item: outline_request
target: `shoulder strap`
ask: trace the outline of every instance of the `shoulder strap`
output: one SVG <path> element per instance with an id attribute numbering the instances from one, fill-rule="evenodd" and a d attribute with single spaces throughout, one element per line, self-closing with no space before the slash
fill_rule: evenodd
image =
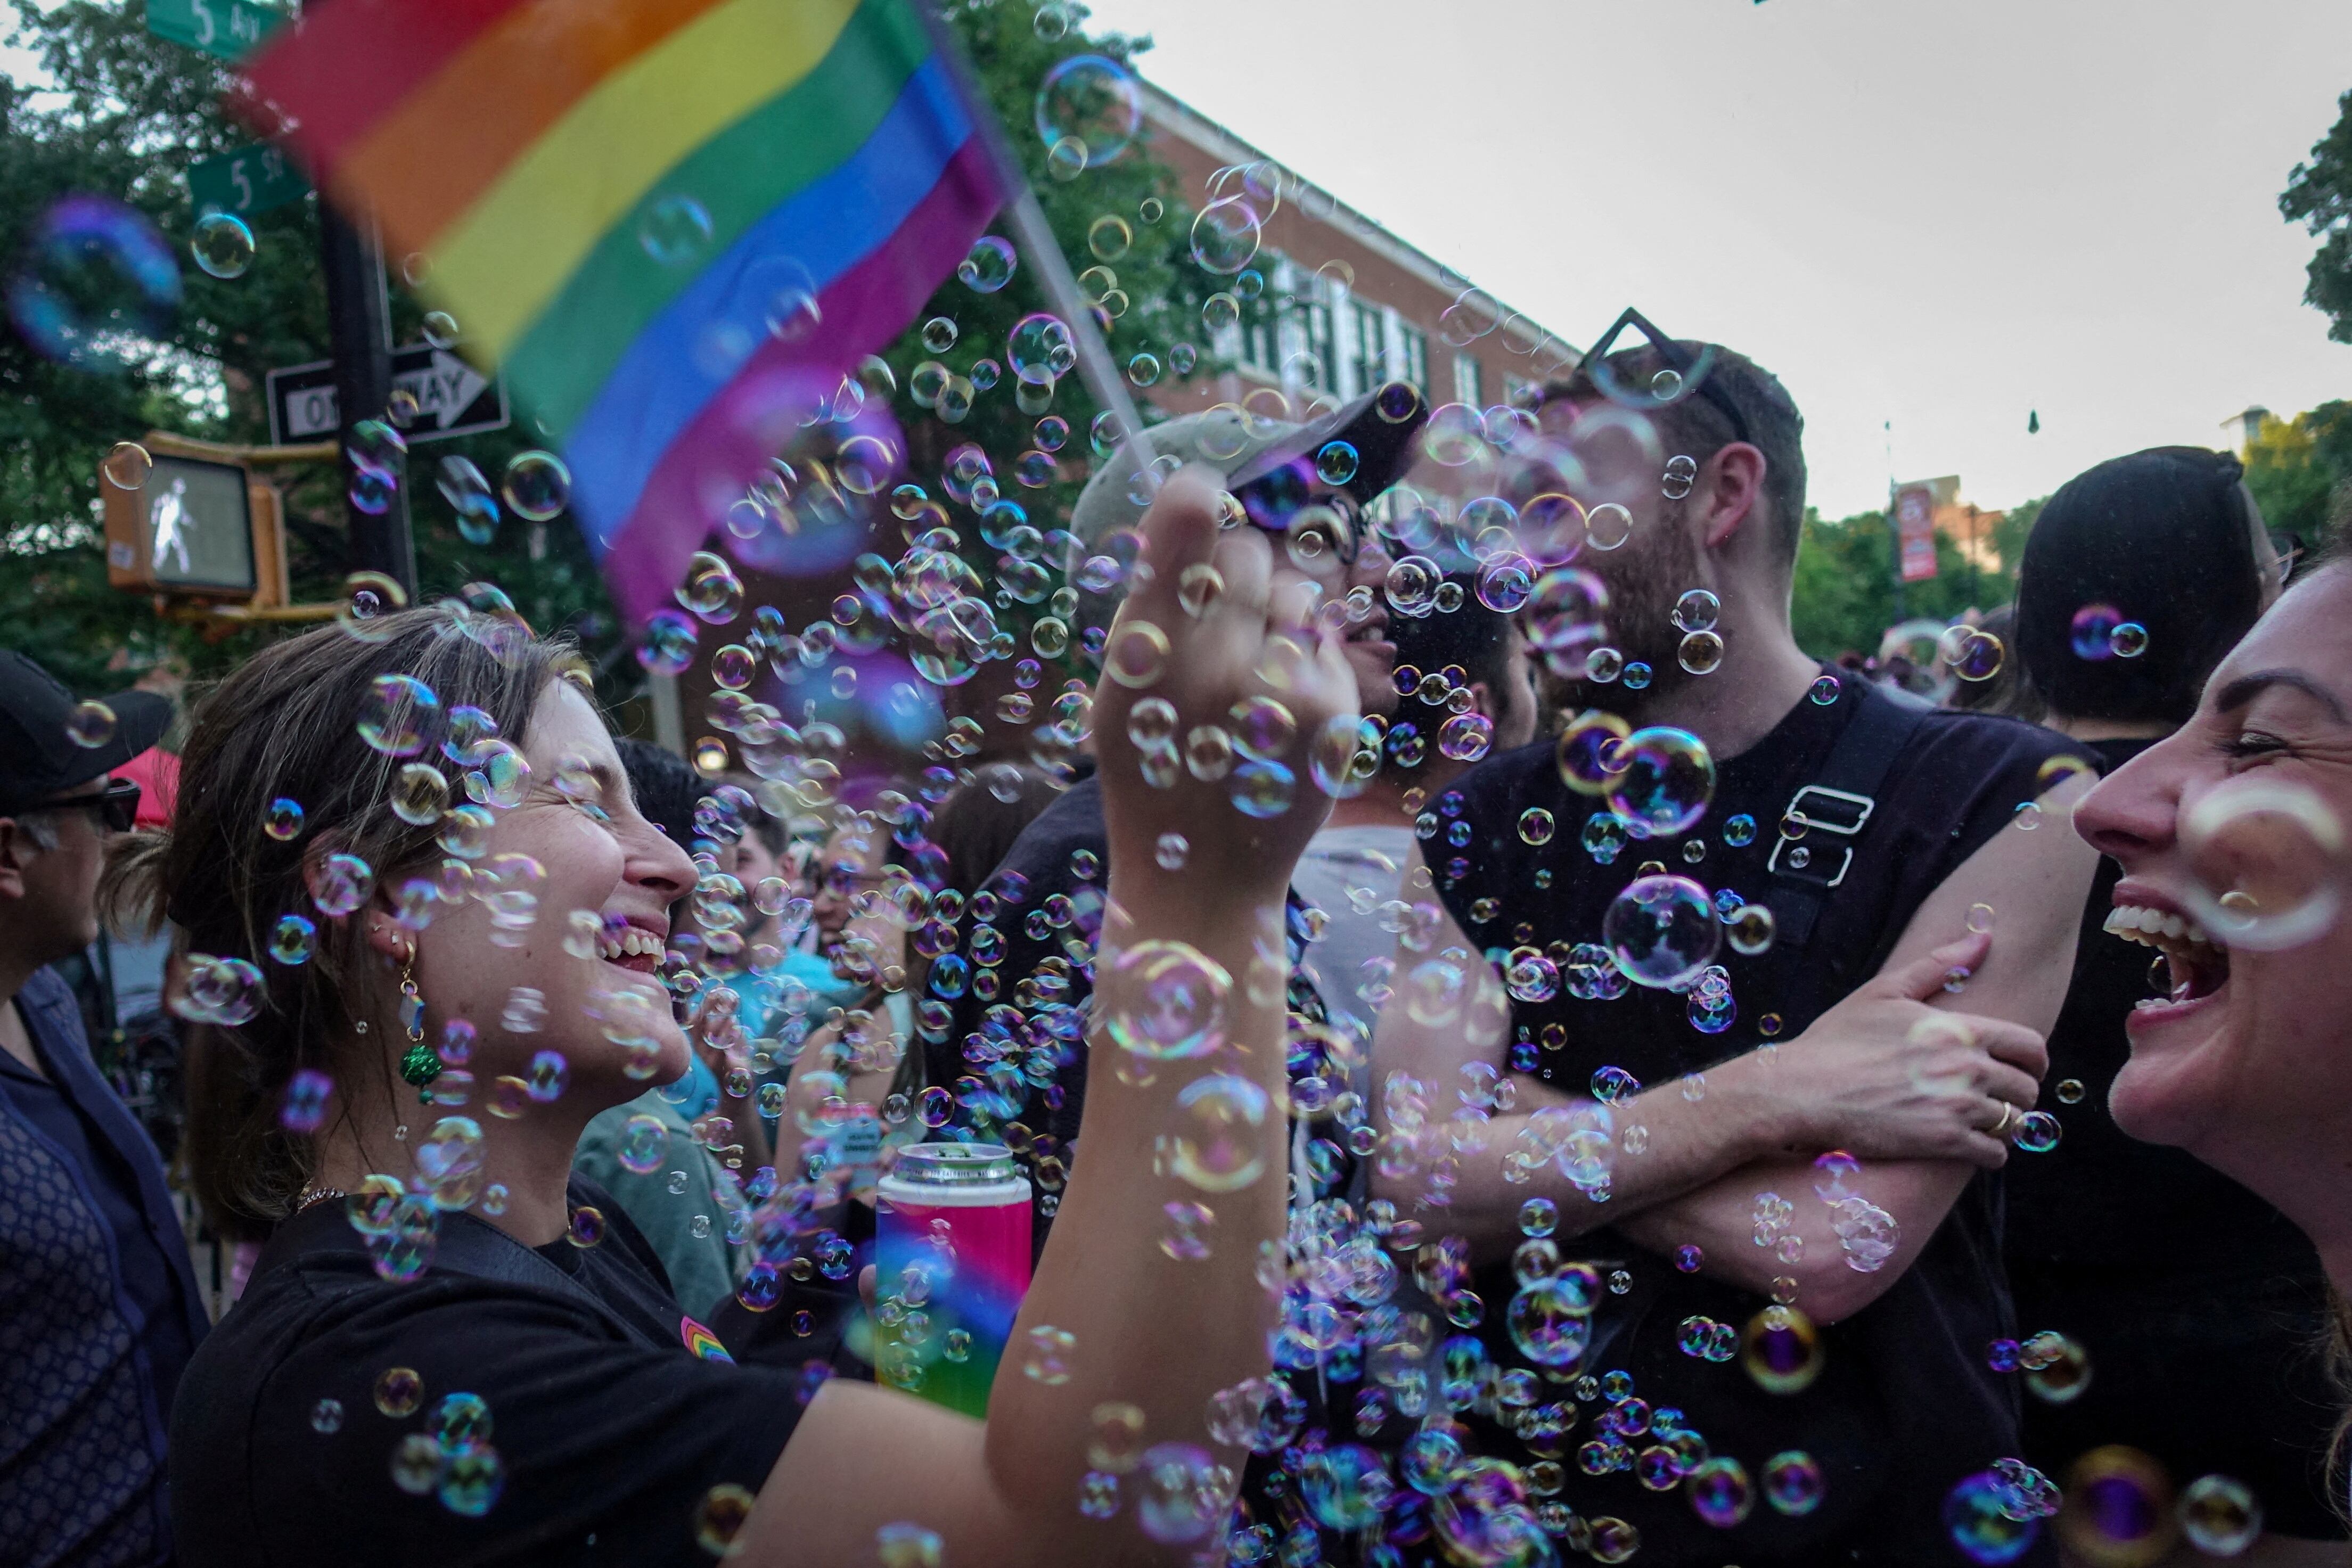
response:
<path id="1" fill-rule="evenodd" d="M 1770 905 L 1776 923 L 1775 946 L 1794 954 L 1810 941 L 1830 892 L 1840 886 L 1852 864 L 1860 837 L 1875 812 L 1877 796 L 1892 766 L 1929 711 L 1904 705 L 1865 684 L 1858 695 L 1859 706 L 1812 781 L 1799 789 L 1786 806 L 1783 816 L 1801 819 L 1806 829 L 1801 838 L 1777 837 L 1767 868 L 1773 881 Z"/>
<path id="2" fill-rule="evenodd" d="M 467 1213 L 443 1215 L 430 1268 L 560 1294 L 626 1340 L 657 1348 L 675 1349 L 670 1343 L 652 1337 L 542 1255 L 497 1228 Z M 251 1279 L 257 1280 L 268 1270 L 297 1260 L 307 1249 L 297 1233 L 301 1228 L 299 1218 L 280 1225 L 256 1260 Z"/>

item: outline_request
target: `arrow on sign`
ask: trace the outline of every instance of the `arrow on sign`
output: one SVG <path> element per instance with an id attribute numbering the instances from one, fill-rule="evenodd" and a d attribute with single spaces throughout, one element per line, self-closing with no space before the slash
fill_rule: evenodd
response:
<path id="1" fill-rule="evenodd" d="M 407 388 L 417 398 L 417 423 L 429 422 L 436 431 L 455 423 L 490 383 L 462 358 L 436 349 L 425 369 L 394 376 L 395 385 Z"/>
<path id="2" fill-rule="evenodd" d="M 509 421 L 503 382 L 477 370 L 456 352 L 415 343 L 394 350 L 392 385 L 415 398 L 416 411 L 406 425 L 409 441 L 425 441 L 501 428 Z M 267 376 L 273 440 L 281 444 L 333 434 L 341 426 L 331 361 L 272 370 Z"/>

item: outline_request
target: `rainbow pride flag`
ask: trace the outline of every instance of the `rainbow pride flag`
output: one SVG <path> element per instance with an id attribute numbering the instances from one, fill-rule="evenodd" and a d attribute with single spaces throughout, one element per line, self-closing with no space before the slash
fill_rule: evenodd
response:
<path id="1" fill-rule="evenodd" d="M 252 95 L 291 120 L 282 138 L 339 205 L 379 218 L 390 256 L 423 256 L 426 293 L 457 319 L 467 357 L 502 366 L 511 389 L 562 448 L 574 474 L 573 508 L 624 612 L 637 620 L 667 600 L 690 554 L 775 453 L 786 401 L 824 390 L 910 321 L 1011 193 L 977 131 L 979 121 L 914 8 L 924 0 L 321 0 L 249 68 Z"/>

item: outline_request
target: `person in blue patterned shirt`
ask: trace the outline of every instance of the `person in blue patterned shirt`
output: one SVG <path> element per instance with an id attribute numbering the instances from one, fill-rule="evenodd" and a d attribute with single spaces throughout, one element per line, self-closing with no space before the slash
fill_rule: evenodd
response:
<path id="1" fill-rule="evenodd" d="M 171 717 L 166 698 L 134 691 L 107 698 L 100 715 L 25 655 L 0 652 L 0 1554 L 12 1563 L 152 1564 L 172 1560 L 164 1478 L 166 1425 L 174 1389 L 208 1322 L 156 1148 L 95 1067 L 72 990 L 50 967 L 97 937 L 96 898 L 106 836 L 131 828 L 140 790 L 108 772 L 153 744 Z"/>

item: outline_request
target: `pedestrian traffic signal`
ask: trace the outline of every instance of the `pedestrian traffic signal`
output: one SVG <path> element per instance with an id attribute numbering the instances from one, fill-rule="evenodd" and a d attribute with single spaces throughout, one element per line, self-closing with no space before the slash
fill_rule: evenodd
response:
<path id="1" fill-rule="evenodd" d="M 289 599 L 280 498 L 277 486 L 253 473 L 252 461 L 291 455 L 304 460 L 315 455 L 309 449 L 247 449 L 200 442 L 152 431 L 137 443 L 120 445 L 100 468 L 109 586 L 126 591 L 257 609 L 285 606 Z"/>

